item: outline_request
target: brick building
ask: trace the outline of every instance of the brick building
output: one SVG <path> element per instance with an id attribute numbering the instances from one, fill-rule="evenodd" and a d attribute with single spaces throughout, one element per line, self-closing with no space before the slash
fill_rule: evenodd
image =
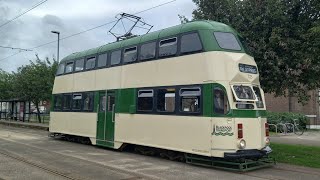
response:
<path id="1" fill-rule="evenodd" d="M 292 112 L 300 113 L 305 115 L 309 117 L 310 121 L 310 128 L 316 128 L 320 129 L 320 116 L 319 107 L 320 109 L 319 102 L 320 92 L 319 90 L 309 91 L 308 95 L 310 95 L 310 99 L 307 103 L 307 104 L 303 105 L 299 103 L 297 98 L 293 97 L 292 100 L 293 107 L 292 108 Z M 274 94 L 270 94 L 266 93 L 265 95 L 266 105 L 268 111 L 277 112 L 289 112 L 289 98 L 287 97 L 282 96 L 278 97 L 274 97 Z"/>

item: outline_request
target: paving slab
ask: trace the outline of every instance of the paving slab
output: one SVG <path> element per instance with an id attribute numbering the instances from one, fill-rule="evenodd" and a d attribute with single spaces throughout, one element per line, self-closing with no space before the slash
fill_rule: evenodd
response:
<path id="1" fill-rule="evenodd" d="M 0 124 L 9 126 L 16 127 L 29 128 L 43 130 L 48 131 L 49 129 L 49 125 L 47 124 L 38 123 L 34 123 L 18 121 L 1 120 L 0 119 Z"/>

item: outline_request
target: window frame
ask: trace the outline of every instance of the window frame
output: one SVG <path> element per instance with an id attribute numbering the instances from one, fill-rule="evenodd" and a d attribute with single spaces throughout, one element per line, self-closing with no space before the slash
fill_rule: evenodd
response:
<path id="1" fill-rule="evenodd" d="M 72 93 L 63 93 L 62 96 L 63 97 L 62 100 L 62 111 L 65 112 L 72 112 L 72 99 L 73 101 L 72 97 L 73 99 Z M 70 96 L 71 97 L 70 100 L 70 105 L 69 109 L 65 109 L 64 106 L 64 97 L 66 96 Z"/>
<path id="2" fill-rule="evenodd" d="M 213 37 L 220 49 L 225 50 L 223 51 L 227 51 L 236 52 L 234 51 L 238 52 L 241 52 L 243 49 L 242 45 L 239 40 L 238 38 L 234 33 L 230 32 L 216 31 L 212 31 L 212 33 L 211 33 Z M 220 46 L 219 42 L 216 37 L 214 33 L 216 32 L 221 33 L 228 33 L 232 34 L 235 38 L 240 48 L 239 50 L 233 49 L 227 49 Z"/>
<path id="3" fill-rule="evenodd" d="M 156 58 L 159 59 L 163 59 L 173 57 L 179 56 L 180 54 L 180 50 L 179 52 L 180 46 L 180 34 L 176 34 L 176 35 L 160 38 L 159 37 L 157 43 L 157 47 Z M 161 41 L 172 39 L 172 38 L 176 38 L 176 40 L 177 50 L 175 54 L 163 56 L 160 56 L 160 45 Z"/>
<path id="4" fill-rule="evenodd" d="M 122 48 L 122 55 L 121 60 L 122 58 L 121 62 L 122 60 L 122 65 L 137 63 L 139 61 L 138 57 L 139 59 L 139 44 L 134 45 L 128 46 Z M 124 56 L 126 49 L 130 49 L 131 48 L 136 48 L 136 59 L 135 61 L 125 62 L 124 60 Z"/>
<path id="5" fill-rule="evenodd" d="M 96 55 L 92 55 L 90 56 L 86 56 L 85 59 L 84 67 L 84 71 L 88 71 L 95 70 L 97 66 L 97 56 Z M 87 69 L 87 64 L 88 60 L 93 59 L 91 58 L 95 58 L 94 67 L 90 69 Z"/>
<path id="6" fill-rule="evenodd" d="M 109 51 L 103 51 L 105 52 L 98 53 L 96 56 L 96 68 L 94 69 L 99 69 L 108 68 L 109 66 L 109 61 L 110 55 L 109 57 L 110 53 Z M 104 55 L 105 53 L 107 57 L 106 64 L 105 66 L 98 67 L 99 56 L 102 55 Z"/>
<path id="7" fill-rule="evenodd" d="M 178 98 L 177 97 L 178 93 L 178 89 L 177 86 L 163 86 L 159 87 L 153 88 L 154 92 L 154 100 L 153 104 L 154 108 L 154 114 L 172 115 L 173 115 L 177 114 L 178 110 L 177 112 L 177 106 L 178 108 L 177 102 Z M 174 111 L 159 111 L 158 108 L 158 91 L 163 89 L 174 89 L 175 91 L 175 96 L 174 105 L 175 103 Z"/>
<path id="8" fill-rule="evenodd" d="M 63 75 L 64 73 L 64 75 L 69 74 L 75 73 L 74 72 L 75 65 L 74 60 L 70 60 L 63 63 L 65 64 L 64 71 Z M 67 73 L 66 71 L 68 63 L 72 63 L 72 71 Z"/>
<path id="9" fill-rule="evenodd" d="M 138 90 L 137 88 L 136 95 L 136 113 L 139 114 L 154 114 L 155 112 L 155 89 L 153 88 L 139 88 Z M 147 90 L 151 90 L 153 94 L 152 99 L 153 97 L 152 102 L 152 109 L 150 110 L 139 110 L 138 108 L 139 92 L 140 91 L 145 91 Z"/>
<path id="10" fill-rule="evenodd" d="M 122 49 L 124 48 L 119 48 L 111 50 L 109 52 L 108 64 L 107 62 L 108 66 L 107 64 L 108 67 L 112 67 L 121 66 L 123 64 L 122 53 L 123 55 L 123 50 Z M 112 53 L 118 51 L 120 50 L 120 62 L 117 64 L 112 65 L 111 62 Z"/>
<path id="11" fill-rule="evenodd" d="M 82 101 L 82 107 L 81 109 L 83 109 L 80 111 L 85 112 L 94 112 L 94 108 L 95 104 L 94 106 L 95 100 L 95 92 L 93 91 L 85 91 L 87 92 L 82 92 L 82 98 L 83 96 Z M 85 104 L 84 101 L 88 95 L 89 94 L 92 93 L 92 103 L 88 110 L 85 110 L 84 107 Z"/>
<path id="12" fill-rule="evenodd" d="M 148 41 L 143 43 L 139 43 L 138 48 L 138 61 L 136 62 L 145 62 L 154 60 L 158 59 L 158 52 L 159 46 L 158 48 L 159 40 L 160 39 L 156 39 L 154 40 Z M 155 56 L 153 58 L 143 59 L 140 58 L 141 50 L 142 45 L 149 44 L 151 43 L 155 43 Z"/>
<path id="13" fill-rule="evenodd" d="M 85 71 L 86 61 L 86 57 L 83 57 L 79 59 L 75 59 L 74 62 L 74 69 L 73 73 L 76 73 Z M 83 60 L 83 69 L 81 70 L 76 71 L 76 62 L 80 60 Z"/>
<path id="14" fill-rule="evenodd" d="M 54 100 L 53 105 L 53 111 L 56 112 L 61 112 L 63 108 L 63 94 L 53 94 L 53 102 Z M 61 107 L 58 109 L 55 107 L 56 99 L 57 98 L 61 98 Z"/>
<path id="15" fill-rule="evenodd" d="M 56 73 L 56 76 L 60 76 L 65 74 L 66 64 L 64 61 L 63 63 L 59 63 L 58 66 Z M 64 65 L 63 72 L 60 74 L 58 74 L 59 66 L 63 64 Z"/>
<path id="16" fill-rule="evenodd" d="M 228 94 L 224 86 L 220 84 L 215 84 L 212 88 L 212 111 L 214 115 L 214 116 L 219 117 L 225 117 L 229 115 L 230 115 L 230 114 L 232 110 L 230 100 L 228 96 Z M 215 89 L 218 89 L 224 92 L 224 94 L 227 98 L 227 105 L 229 109 L 226 114 L 217 113 L 215 109 L 216 105 L 215 107 L 215 102 L 214 98 L 215 100 L 214 93 Z"/>
<path id="17" fill-rule="evenodd" d="M 83 92 L 74 92 L 73 91 L 72 96 L 71 111 L 74 112 L 81 112 L 83 107 Z M 80 109 L 74 109 L 73 107 L 74 99 L 74 95 L 78 95 L 81 94 L 81 100 Z"/>
<path id="18" fill-rule="evenodd" d="M 179 34 L 180 38 L 179 36 L 179 56 L 183 56 L 193 54 L 204 52 L 204 45 L 200 35 L 199 31 L 188 31 L 190 32 L 186 32 Z M 181 51 L 182 43 L 182 36 L 188 35 L 191 34 L 197 34 L 199 38 L 201 46 L 201 50 L 189 52 L 182 53 Z"/>
<path id="19" fill-rule="evenodd" d="M 177 108 L 178 108 L 177 114 L 184 115 L 186 115 L 199 116 L 203 114 L 203 86 L 200 84 L 196 84 L 198 85 L 191 85 L 179 86 L 177 93 L 179 98 L 177 98 L 178 103 L 176 107 Z M 182 97 L 184 96 L 180 96 L 180 93 L 181 89 L 196 89 L 199 88 L 200 90 L 200 94 L 199 101 L 200 99 L 199 105 L 199 109 L 201 109 L 197 112 L 189 112 L 183 111 L 181 110 L 182 106 Z M 199 97 L 197 96 L 196 96 L 194 97 Z"/>

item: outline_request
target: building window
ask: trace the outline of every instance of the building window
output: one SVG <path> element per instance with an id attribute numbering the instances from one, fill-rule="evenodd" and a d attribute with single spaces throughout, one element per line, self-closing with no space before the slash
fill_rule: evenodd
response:
<path id="1" fill-rule="evenodd" d="M 98 68 L 107 66 L 107 64 L 108 54 L 106 53 L 104 54 L 100 54 L 98 57 L 98 61 L 97 66 Z"/>
<path id="2" fill-rule="evenodd" d="M 90 57 L 92 58 L 88 58 L 86 62 L 86 70 L 94 69 L 95 68 L 95 64 L 96 58 L 94 57 Z"/>
<path id="3" fill-rule="evenodd" d="M 59 65 L 58 69 L 56 74 L 59 75 L 63 74 L 65 69 L 65 64 L 63 63 Z"/>
<path id="4" fill-rule="evenodd" d="M 78 59 L 80 60 L 76 60 L 75 63 L 75 71 L 77 72 L 78 71 L 82 71 L 84 68 L 84 59 Z"/>
<path id="5" fill-rule="evenodd" d="M 148 43 L 141 45 L 140 50 L 140 60 L 147 60 L 155 58 L 156 50 L 156 42 L 150 42 L 152 43 Z"/>
<path id="6" fill-rule="evenodd" d="M 157 92 L 157 111 L 164 112 L 174 112 L 175 110 L 175 89 L 173 88 L 168 88 L 166 89 L 158 89 Z"/>
<path id="7" fill-rule="evenodd" d="M 81 110 L 82 100 L 82 94 L 78 93 L 77 94 L 73 94 L 73 98 L 72 107 L 73 110 Z"/>
<path id="8" fill-rule="evenodd" d="M 66 64 L 65 73 L 69 73 L 73 72 L 73 62 L 67 62 Z"/>
<path id="9" fill-rule="evenodd" d="M 124 55 L 123 59 L 124 57 L 123 61 L 124 63 L 128 63 L 133 62 L 137 60 L 137 47 L 133 47 L 129 48 L 126 48 L 124 51 Z"/>
<path id="10" fill-rule="evenodd" d="M 70 110 L 71 106 L 71 102 L 72 98 L 71 99 L 71 94 L 66 94 L 64 95 L 63 96 L 63 110 Z"/>
<path id="11" fill-rule="evenodd" d="M 91 92 L 86 92 L 88 93 L 84 93 L 83 104 L 83 110 L 86 111 L 93 111 L 93 102 L 94 94 Z"/>
<path id="12" fill-rule="evenodd" d="M 232 33 L 226 32 L 214 32 L 214 35 L 217 41 L 219 46 L 224 49 L 235 50 L 241 50 L 240 44 L 238 42 L 236 38 Z"/>
<path id="13" fill-rule="evenodd" d="M 138 105 L 137 110 L 140 111 L 152 111 L 153 109 L 153 90 L 139 90 L 138 93 Z"/>
<path id="14" fill-rule="evenodd" d="M 224 115 L 228 113 L 230 108 L 229 109 L 228 99 L 224 91 L 220 88 L 216 87 L 215 89 L 214 87 L 214 111 L 216 114 L 220 114 Z"/>
<path id="15" fill-rule="evenodd" d="M 175 37 L 173 38 L 162 40 L 160 41 L 159 46 L 159 57 L 163 57 L 175 55 L 177 52 L 177 38 Z"/>
<path id="16" fill-rule="evenodd" d="M 190 34 L 187 34 L 182 36 L 181 39 L 181 52 L 182 54 L 186 54 L 194 52 L 197 52 L 202 50 L 202 45 L 200 39 L 198 35 L 198 33 L 194 33 Z"/>
<path id="17" fill-rule="evenodd" d="M 200 103 L 201 91 L 200 87 L 193 87 L 191 88 L 181 88 L 180 91 L 180 98 L 181 102 L 180 107 L 181 107 L 180 111 L 184 112 L 188 112 L 193 113 L 200 112 Z"/>
<path id="18" fill-rule="evenodd" d="M 111 63 L 110 61 L 111 66 L 120 64 L 121 60 L 121 50 L 116 50 L 118 51 L 113 51 L 111 54 Z"/>
<path id="19" fill-rule="evenodd" d="M 54 110 L 61 110 L 62 108 L 62 95 L 54 95 Z"/>

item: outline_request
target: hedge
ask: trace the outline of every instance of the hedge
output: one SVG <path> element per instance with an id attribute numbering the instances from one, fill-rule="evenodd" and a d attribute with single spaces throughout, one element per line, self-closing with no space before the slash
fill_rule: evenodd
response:
<path id="1" fill-rule="evenodd" d="M 267 112 L 267 122 L 270 124 L 276 124 L 281 122 L 284 123 L 293 123 L 294 121 L 292 120 L 297 119 L 298 119 L 299 125 L 303 125 L 301 126 L 306 127 L 307 122 L 308 118 L 305 115 L 297 113 L 285 112 L 279 112 L 281 113 L 275 112 Z"/>

